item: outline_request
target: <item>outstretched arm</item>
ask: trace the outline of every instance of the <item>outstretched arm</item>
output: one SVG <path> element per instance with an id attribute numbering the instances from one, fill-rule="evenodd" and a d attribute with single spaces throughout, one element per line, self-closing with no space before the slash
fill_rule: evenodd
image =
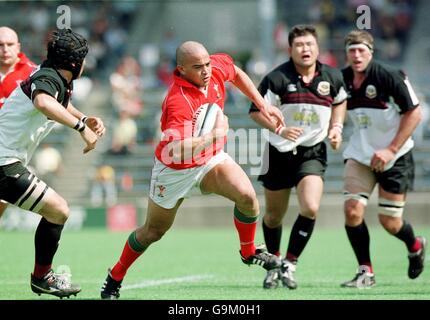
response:
<path id="1" fill-rule="evenodd" d="M 37 92 L 33 100 L 33 103 L 36 108 L 50 119 L 60 123 L 68 127 L 75 129 L 79 131 L 83 140 L 84 140 L 87 145 L 82 152 L 86 153 L 95 148 L 95 145 L 97 141 L 97 137 L 95 133 L 91 130 L 80 120 L 76 116 L 69 112 L 54 98 L 48 94 L 41 92 Z"/>
<path id="2" fill-rule="evenodd" d="M 104 123 L 103 122 L 100 118 L 96 117 L 86 116 L 80 111 L 74 107 L 71 103 L 69 103 L 67 109 L 68 111 L 78 119 L 80 119 L 93 131 L 100 137 L 104 135 L 105 131 Z"/>
<path id="3" fill-rule="evenodd" d="M 260 112 L 267 121 L 269 123 L 273 123 L 274 126 L 285 126 L 283 116 L 279 109 L 273 107 L 268 104 L 261 95 L 250 78 L 243 70 L 236 66 L 235 65 L 236 77 L 232 82 L 237 88 L 251 100 L 260 111 Z"/>

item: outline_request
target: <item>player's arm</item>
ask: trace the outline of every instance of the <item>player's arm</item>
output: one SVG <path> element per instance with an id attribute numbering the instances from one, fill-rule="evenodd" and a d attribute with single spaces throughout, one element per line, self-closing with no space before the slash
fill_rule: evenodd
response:
<path id="1" fill-rule="evenodd" d="M 259 110 L 263 117 L 267 120 L 266 124 L 269 125 L 269 123 L 274 122 L 273 127 L 274 126 L 277 127 L 281 125 L 285 127 L 284 119 L 282 114 L 278 108 L 275 108 L 267 103 L 261 95 L 248 75 L 241 69 L 235 65 L 234 68 L 235 68 L 236 76 L 232 83 L 245 95 L 252 101 Z M 273 116 L 274 121 L 272 119 Z"/>
<path id="2" fill-rule="evenodd" d="M 402 115 L 397 133 L 387 148 L 376 151 L 371 160 L 371 168 L 378 172 L 383 170 L 385 165 L 395 157 L 395 155 L 400 149 L 406 141 L 410 138 L 418 124 L 419 124 L 422 118 L 422 113 L 421 108 L 422 107 L 418 106 L 413 109 L 406 112 Z"/>
<path id="3" fill-rule="evenodd" d="M 199 154 L 204 150 L 211 147 L 215 147 L 215 143 L 219 140 L 223 140 L 227 134 L 229 128 L 228 121 L 228 117 L 221 112 L 218 112 L 214 127 L 211 131 L 201 136 L 197 137 L 192 137 L 180 140 L 176 140 L 169 143 L 167 147 L 168 147 L 169 154 L 172 158 L 174 162 L 182 162 L 195 156 Z"/>
<path id="4" fill-rule="evenodd" d="M 332 111 L 329 128 L 328 134 L 328 138 L 331 146 L 333 150 L 337 150 L 340 146 L 342 142 L 342 137 L 343 125 L 345 118 L 346 112 L 347 102 L 346 100 L 332 107 Z"/>
<path id="5" fill-rule="evenodd" d="M 36 109 L 37 109 L 44 114 L 50 119 L 60 123 L 66 126 L 74 129 L 80 132 L 81 136 L 87 145 L 82 152 L 86 153 L 94 148 L 97 141 L 97 137 L 94 132 L 87 127 L 82 121 L 78 119 L 71 113 L 66 111 L 64 107 L 52 96 L 40 90 L 33 93 L 33 103 Z"/>
<path id="6" fill-rule="evenodd" d="M 78 119 L 82 120 L 86 125 L 100 137 L 105 133 L 105 129 L 103 121 L 99 118 L 97 117 L 87 116 L 77 109 L 69 102 L 68 104 L 67 111 L 73 115 Z"/>
<path id="7" fill-rule="evenodd" d="M 421 106 L 418 105 L 417 107 L 404 113 L 401 117 L 399 128 L 397 133 L 388 147 L 393 153 L 397 153 L 403 145 L 412 135 L 414 131 L 422 119 L 422 111 Z"/>
<path id="8" fill-rule="evenodd" d="M 385 165 L 394 158 L 396 154 L 404 144 L 412 135 L 417 126 L 422 121 L 422 111 L 415 93 L 406 75 L 402 71 L 392 72 L 386 72 L 386 85 L 388 93 L 393 97 L 396 104 L 400 107 L 401 115 L 399 127 L 396 134 L 393 139 L 385 149 L 377 150 L 374 154 L 371 160 L 371 168 L 377 171 L 383 171 Z"/>

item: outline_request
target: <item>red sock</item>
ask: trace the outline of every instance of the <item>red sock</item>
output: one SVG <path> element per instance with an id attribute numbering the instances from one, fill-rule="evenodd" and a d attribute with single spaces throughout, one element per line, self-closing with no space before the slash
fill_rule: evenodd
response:
<path id="1" fill-rule="evenodd" d="M 419 238 L 415 238 L 415 242 L 413 246 L 411 247 L 409 251 L 412 252 L 410 253 L 416 252 L 420 250 L 422 246 L 421 241 L 420 243 Z"/>
<path id="2" fill-rule="evenodd" d="M 288 252 L 287 251 L 286 258 L 287 260 L 291 262 L 296 262 L 298 260 L 296 256 Z"/>
<path id="3" fill-rule="evenodd" d="M 372 272 L 373 274 L 373 268 L 371 262 L 365 262 L 367 263 L 363 263 L 360 265 L 364 265 L 368 267 L 371 274 Z"/>
<path id="4" fill-rule="evenodd" d="M 50 269 L 51 271 L 51 264 L 47 265 L 43 265 L 35 264 L 34 267 L 33 276 L 36 278 L 40 279 L 44 277 L 48 272 Z"/>
<path id="5" fill-rule="evenodd" d="M 256 232 L 257 222 L 258 217 L 250 217 L 246 216 L 239 212 L 235 206 L 234 215 L 234 223 L 239 235 L 241 251 L 242 257 L 247 258 L 255 253 L 256 248 L 254 242 Z"/>
<path id="6" fill-rule="evenodd" d="M 124 277 L 128 269 L 134 262 L 147 248 L 143 246 L 137 241 L 135 231 L 129 237 L 124 247 L 120 258 L 111 271 L 111 275 L 113 279 L 117 281 L 121 281 Z"/>

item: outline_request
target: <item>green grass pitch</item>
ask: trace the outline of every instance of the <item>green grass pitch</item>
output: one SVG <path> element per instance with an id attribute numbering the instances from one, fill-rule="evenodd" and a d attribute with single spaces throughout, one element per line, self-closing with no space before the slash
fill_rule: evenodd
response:
<path id="1" fill-rule="evenodd" d="M 162 300 L 295 300 L 336 300 L 347 299 L 382 300 L 415 299 L 426 300 L 430 299 L 430 273 L 429 266 L 417 280 L 410 280 L 407 276 L 407 255 L 404 244 L 378 227 L 370 228 L 371 238 L 371 251 L 377 284 L 373 289 L 344 289 L 339 286 L 340 282 L 351 279 L 356 269 L 355 258 L 343 229 L 324 229 L 317 226 L 307 247 L 299 260 L 296 275 L 299 287 L 293 291 L 280 287 L 274 290 L 264 290 L 261 285 L 266 272 L 258 266 L 248 267 L 241 262 L 238 251 L 239 245 L 237 233 L 232 224 L 231 228 L 217 229 L 173 229 L 160 241 L 149 248 L 130 269 L 123 283 L 124 288 L 121 292 L 121 299 Z M 70 268 L 73 275 L 72 279 L 82 285 L 82 292 L 75 299 L 99 299 L 99 291 L 106 275 L 107 268 L 115 264 L 129 233 L 115 233 L 97 229 L 87 229 L 82 231 L 64 231 L 60 246 L 54 261 L 54 268 L 62 265 Z M 31 292 L 29 284 L 34 258 L 33 232 L 6 232 L 0 229 L 0 300 L 23 300 L 58 299 L 47 295 L 37 296 Z M 290 229 L 284 228 L 282 252 L 285 252 Z M 430 228 L 417 228 L 416 233 L 430 238 Z M 259 225 L 256 243 L 262 243 L 262 233 Z"/>

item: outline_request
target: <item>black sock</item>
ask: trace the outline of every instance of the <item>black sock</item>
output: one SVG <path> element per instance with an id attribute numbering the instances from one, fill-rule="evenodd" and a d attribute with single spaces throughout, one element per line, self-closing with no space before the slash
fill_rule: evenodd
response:
<path id="1" fill-rule="evenodd" d="M 414 232 L 412 227 L 407 221 L 403 220 L 403 224 L 398 233 L 394 235 L 396 237 L 401 240 L 406 244 L 408 251 L 412 251 L 412 249 L 415 243 L 415 237 Z"/>
<path id="2" fill-rule="evenodd" d="M 52 264 L 53 258 L 56 252 L 61 235 L 62 230 L 65 225 L 60 225 L 48 222 L 45 218 L 42 217 L 35 234 L 35 264 L 44 266 Z"/>
<path id="3" fill-rule="evenodd" d="M 296 261 L 304 249 L 312 234 L 315 224 L 315 220 L 303 216 L 299 214 L 294 224 L 290 235 L 288 248 L 287 253 L 287 259 L 291 261 Z"/>
<path id="4" fill-rule="evenodd" d="M 280 251 L 280 245 L 282 233 L 282 223 L 280 226 L 273 228 L 269 228 L 264 222 L 264 218 L 263 220 L 262 226 L 263 228 L 263 233 L 265 241 L 266 246 L 269 253 L 276 254 L 278 255 Z"/>
<path id="5" fill-rule="evenodd" d="M 347 235 L 355 254 L 358 261 L 359 265 L 371 265 L 370 252 L 370 237 L 367 226 L 364 220 L 360 225 L 354 227 L 346 226 L 345 227 Z"/>

